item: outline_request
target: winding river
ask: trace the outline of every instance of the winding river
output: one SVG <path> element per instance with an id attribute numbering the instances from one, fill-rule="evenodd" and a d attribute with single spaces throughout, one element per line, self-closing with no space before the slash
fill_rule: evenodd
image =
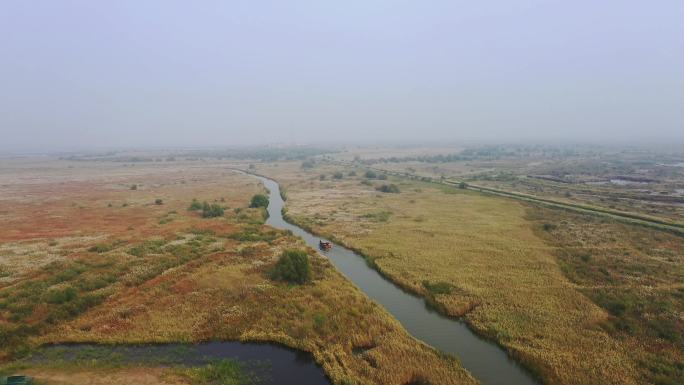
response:
<path id="1" fill-rule="evenodd" d="M 507 354 L 500 346 L 481 338 L 471 331 L 464 322 L 444 316 L 432 309 L 423 298 L 406 292 L 385 278 L 367 265 L 363 257 L 350 250 L 337 244 L 330 250 L 324 253 L 341 272 L 371 298 L 382 305 L 416 338 L 442 351 L 457 356 L 461 363 L 477 380 L 486 385 L 533 385 L 540 384 L 527 371 L 511 358 Z M 278 184 L 273 180 L 260 176 L 252 175 L 260 179 L 269 192 L 270 202 L 268 208 L 269 217 L 267 224 L 280 229 L 286 229 L 305 240 L 311 247 L 318 248 L 319 240 L 325 240 L 285 221 L 282 215 L 284 204 Z"/>

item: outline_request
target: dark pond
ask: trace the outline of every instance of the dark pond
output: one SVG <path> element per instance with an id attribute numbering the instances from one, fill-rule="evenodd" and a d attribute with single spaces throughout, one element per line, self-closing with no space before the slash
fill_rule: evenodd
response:
<path id="1" fill-rule="evenodd" d="M 102 345 L 82 344 L 52 345 L 44 347 L 27 359 L 31 363 L 37 364 L 51 362 L 92 363 L 97 361 L 110 365 L 114 364 L 121 365 L 132 364 L 136 365 L 189 366 L 199 366 L 224 359 L 233 359 L 241 363 L 247 372 L 258 379 L 258 384 L 301 385 L 330 385 L 323 371 L 315 362 L 310 354 L 285 347 L 271 344 L 230 342 L 208 342 L 199 344 L 163 344 L 141 345 Z"/>

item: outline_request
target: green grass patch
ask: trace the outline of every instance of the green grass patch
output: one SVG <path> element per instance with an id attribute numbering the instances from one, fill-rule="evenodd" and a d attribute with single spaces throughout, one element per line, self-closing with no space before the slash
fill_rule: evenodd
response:
<path id="1" fill-rule="evenodd" d="M 432 283 L 426 280 L 422 282 L 422 283 L 426 290 L 428 290 L 431 294 L 435 295 L 444 294 L 451 294 L 453 290 L 453 286 L 447 282 L 436 282 Z"/>

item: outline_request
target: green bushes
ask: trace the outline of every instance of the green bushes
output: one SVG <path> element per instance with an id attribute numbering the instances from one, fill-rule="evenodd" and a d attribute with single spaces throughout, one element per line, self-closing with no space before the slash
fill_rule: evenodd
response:
<path id="1" fill-rule="evenodd" d="M 373 179 L 377 178 L 377 174 L 373 171 L 371 170 L 367 170 L 369 171 L 366 171 L 364 176 L 369 179 Z"/>
<path id="2" fill-rule="evenodd" d="M 284 281 L 292 283 L 302 284 L 308 282 L 311 278 L 311 274 L 309 261 L 307 253 L 301 250 L 285 250 L 276 264 L 271 276 L 272 279 Z"/>
<path id="3" fill-rule="evenodd" d="M 202 216 L 203 218 L 207 218 L 220 217 L 224 215 L 224 209 L 221 205 L 217 204 L 209 204 L 206 202 L 204 202 L 202 208 Z"/>
<path id="4" fill-rule="evenodd" d="M 388 184 L 390 185 L 385 184 L 380 186 L 375 189 L 384 193 L 400 193 L 400 190 L 398 186 L 394 184 Z"/>
<path id="5" fill-rule="evenodd" d="M 446 294 L 451 294 L 453 287 L 450 283 L 446 282 L 439 282 L 431 283 L 427 280 L 422 282 L 423 286 L 433 295 Z"/>
<path id="6" fill-rule="evenodd" d="M 163 200 L 159 198 L 155 199 L 155 205 L 163 205 Z"/>
<path id="7" fill-rule="evenodd" d="M 250 226 L 245 228 L 241 231 L 230 234 L 229 237 L 235 240 L 242 242 L 257 242 L 262 241 L 270 243 L 281 235 L 276 231 L 271 230 L 269 231 L 262 231 L 262 228 L 259 226 Z"/>
<path id="8" fill-rule="evenodd" d="M 62 289 L 53 289 L 46 292 L 45 299 L 47 303 L 54 304 L 62 304 L 74 300 L 77 296 L 77 290 L 74 288 L 69 286 L 69 287 Z"/>
<path id="9" fill-rule="evenodd" d="M 202 218 L 209 218 L 220 217 L 224 215 L 225 208 L 218 204 L 210 204 L 205 201 L 201 203 L 197 200 L 193 199 L 188 209 L 188 210 L 193 211 L 197 211 L 202 210 Z"/>
<path id="10" fill-rule="evenodd" d="M 268 197 L 265 195 L 261 194 L 257 194 L 252 197 L 250 204 L 250 208 L 268 207 L 269 201 Z"/>
<path id="11" fill-rule="evenodd" d="M 374 222 L 384 222 L 388 221 L 392 214 L 392 212 L 386 210 L 382 210 L 377 212 L 372 213 L 368 213 L 361 216 L 363 218 L 369 219 Z"/>
<path id="12" fill-rule="evenodd" d="M 112 245 L 104 244 L 98 244 L 93 246 L 88 249 L 89 252 L 104 253 L 112 250 L 113 246 Z"/>
<path id="13" fill-rule="evenodd" d="M 321 330 L 324 326 L 326 322 L 327 316 L 326 318 L 325 314 L 319 313 L 317 313 L 313 315 L 313 323 L 315 328 L 319 330 Z"/>
<path id="14" fill-rule="evenodd" d="M 129 249 L 128 253 L 137 257 L 141 257 L 150 254 L 158 254 L 162 253 L 162 248 L 166 242 L 166 241 L 162 239 L 160 240 L 152 240 L 144 242 Z"/>
<path id="15" fill-rule="evenodd" d="M 198 201 L 197 199 L 193 199 L 188 209 L 190 211 L 198 211 L 202 209 L 203 208 L 203 204 Z"/>
<path id="16" fill-rule="evenodd" d="M 338 171 L 333 174 L 333 178 L 336 179 L 343 179 L 344 176 L 343 173 Z"/>

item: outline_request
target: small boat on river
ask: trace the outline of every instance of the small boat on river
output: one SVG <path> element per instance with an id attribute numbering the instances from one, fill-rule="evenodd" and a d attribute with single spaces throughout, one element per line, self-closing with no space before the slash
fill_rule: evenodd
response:
<path id="1" fill-rule="evenodd" d="M 324 251 L 328 251 L 328 250 L 332 249 L 332 243 L 328 241 L 319 240 L 319 248 Z"/>

